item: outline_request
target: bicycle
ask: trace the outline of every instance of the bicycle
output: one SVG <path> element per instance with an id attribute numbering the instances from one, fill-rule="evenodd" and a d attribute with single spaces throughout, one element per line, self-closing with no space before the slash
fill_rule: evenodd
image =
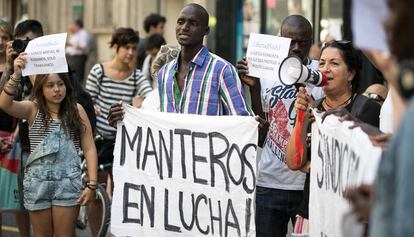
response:
<path id="1" fill-rule="evenodd" d="M 96 199 L 99 200 L 102 207 L 102 212 L 100 220 L 100 227 L 97 234 L 98 237 L 105 237 L 109 227 L 110 221 L 110 208 L 111 202 L 108 194 L 106 190 L 106 184 L 98 183 L 95 191 L 96 195 Z M 87 211 L 87 206 L 81 206 L 76 224 L 78 228 L 83 229 L 87 227 L 88 218 Z M 87 160 L 83 159 L 81 164 L 81 168 L 82 172 L 81 176 L 83 184 L 86 188 L 87 178 L 87 170 L 86 161 Z M 98 165 L 98 171 L 102 171 L 107 168 L 113 165 L 108 164 L 104 165 Z M 83 157 L 83 152 L 80 152 L 80 156 Z"/>

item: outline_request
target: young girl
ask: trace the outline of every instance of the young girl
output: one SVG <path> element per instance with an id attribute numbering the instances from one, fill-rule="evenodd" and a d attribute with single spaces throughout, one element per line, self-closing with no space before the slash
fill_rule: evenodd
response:
<path id="1" fill-rule="evenodd" d="M 29 124 L 30 149 L 31 153 L 26 164 L 23 184 L 24 200 L 24 205 L 28 209 L 35 236 L 66 236 L 71 237 L 75 235 L 75 224 L 79 209 L 79 204 L 86 205 L 93 197 L 96 188 L 97 170 L 97 155 L 89 121 L 84 109 L 76 103 L 73 94 L 73 89 L 67 74 L 37 75 L 35 81 L 33 89 L 33 101 L 13 101 L 17 86 L 20 82 L 26 59 L 25 53 L 21 53 L 14 62 L 14 73 L 4 87 L 0 97 L 0 108 L 12 116 L 27 120 Z M 89 181 L 86 188 L 82 191 L 80 160 L 78 153 L 79 147 L 83 150 L 87 162 Z"/>

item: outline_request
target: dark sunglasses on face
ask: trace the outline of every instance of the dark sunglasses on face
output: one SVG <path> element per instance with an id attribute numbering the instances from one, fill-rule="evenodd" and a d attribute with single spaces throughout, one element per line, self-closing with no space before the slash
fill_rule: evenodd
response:
<path id="1" fill-rule="evenodd" d="M 383 97 L 375 93 L 365 92 L 364 91 L 363 95 L 378 102 L 383 102 L 386 100 Z"/>

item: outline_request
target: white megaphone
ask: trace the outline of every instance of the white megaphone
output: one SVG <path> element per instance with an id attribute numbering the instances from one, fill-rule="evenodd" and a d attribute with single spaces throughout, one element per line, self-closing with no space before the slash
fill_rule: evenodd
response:
<path id="1" fill-rule="evenodd" d="M 317 86 L 323 86 L 327 83 L 327 79 L 326 75 L 321 72 L 317 70 L 312 70 L 303 65 L 302 61 L 299 57 L 295 56 L 289 56 L 283 60 L 279 68 L 279 76 L 280 80 L 284 85 L 288 86 L 293 85 L 297 83 L 308 83 Z"/>

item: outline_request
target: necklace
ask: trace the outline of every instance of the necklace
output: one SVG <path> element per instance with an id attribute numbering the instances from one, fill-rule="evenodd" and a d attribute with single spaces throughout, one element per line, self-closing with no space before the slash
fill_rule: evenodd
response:
<path id="1" fill-rule="evenodd" d="M 350 104 L 348 103 L 352 100 L 353 96 L 352 94 L 349 98 L 339 105 L 335 107 L 331 105 L 327 102 L 326 98 L 325 96 L 324 102 L 326 106 L 330 109 L 332 109 L 342 107 L 345 105 Z"/>
<path id="2" fill-rule="evenodd" d="M 49 113 L 55 114 L 59 114 L 59 112 L 51 111 L 53 110 L 48 110 Z"/>

